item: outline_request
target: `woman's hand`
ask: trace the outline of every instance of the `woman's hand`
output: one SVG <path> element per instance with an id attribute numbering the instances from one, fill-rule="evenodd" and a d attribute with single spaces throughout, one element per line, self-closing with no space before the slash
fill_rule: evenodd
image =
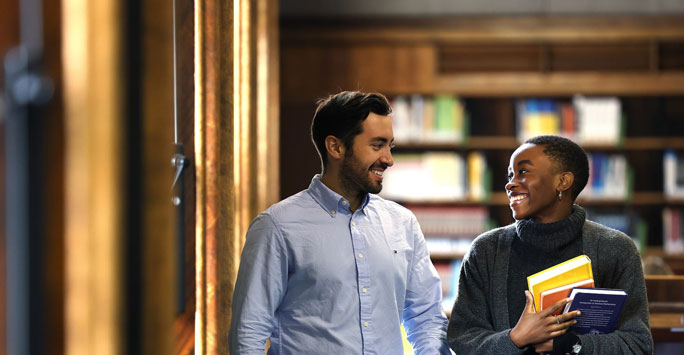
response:
<path id="1" fill-rule="evenodd" d="M 553 351 L 553 339 L 550 339 L 542 343 L 532 345 L 534 348 L 536 353 L 541 354 L 551 352 Z"/>
<path id="2" fill-rule="evenodd" d="M 565 333 L 570 326 L 576 323 L 575 317 L 579 315 L 580 311 L 575 311 L 557 316 L 551 315 L 570 301 L 569 297 L 556 303 L 551 307 L 539 312 L 534 312 L 533 299 L 531 293 L 525 290 L 526 304 L 522 314 L 517 324 L 511 331 L 509 335 L 512 341 L 518 348 L 522 348 L 533 343 L 536 351 L 548 351 L 552 350 L 553 344 L 553 338 Z"/>

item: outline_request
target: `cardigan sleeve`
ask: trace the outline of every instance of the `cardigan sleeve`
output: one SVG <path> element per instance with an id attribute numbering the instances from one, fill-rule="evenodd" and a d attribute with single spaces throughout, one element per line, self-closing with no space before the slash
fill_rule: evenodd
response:
<path id="1" fill-rule="evenodd" d="M 616 288 L 625 290 L 628 295 L 614 332 L 609 334 L 589 335 L 580 335 L 582 346 L 582 354 L 651 354 L 653 350 L 653 341 L 650 332 L 648 306 L 644 276 L 640 256 L 633 241 L 623 233 L 601 226 L 600 235 L 594 235 L 585 229 L 585 235 L 600 239 L 592 259 L 592 263 L 596 263 L 597 279 L 596 287 L 607 288 Z"/>
<path id="2" fill-rule="evenodd" d="M 490 301 L 491 292 L 497 291 L 489 289 L 490 272 L 487 261 L 488 257 L 494 257 L 493 238 L 486 238 L 482 236 L 474 241 L 469 252 L 464 259 L 459 275 L 458 292 L 452 311 L 448 326 L 447 341 L 452 350 L 457 354 L 521 354 L 525 351 L 516 347 L 511 340 L 509 336 L 511 329 L 496 331 L 494 326 Z M 494 237 L 490 233 L 489 237 Z"/>

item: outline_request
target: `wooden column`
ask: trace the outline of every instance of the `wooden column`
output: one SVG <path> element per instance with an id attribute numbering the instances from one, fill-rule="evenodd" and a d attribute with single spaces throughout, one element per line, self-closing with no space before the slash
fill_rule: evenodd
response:
<path id="1" fill-rule="evenodd" d="M 234 200 L 235 196 L 233 166 L 234 143 L 233 118 L 233 83 L 234 77 L 232 49 L 233 45 L 233 0 L 195 0 L 195 162 L 196 178 L 196 292 L 195 354 L 199 355 L 220 353 L 218 349 L 227 349 L 227 336 L 229 317 L 229 301 L 232 296 L 230 285 L 234 268 L 228 242 L 233 239 L 235 206 Z"/>
<path id="2" fill-rule="evenodd" d="M 65 353 L 71 355 L 113 355 L 123 353 L 121 278 L 121 260 L 122 184 L 122 116 L 121 35 L 121 13 L 118 0 L 89 1 L 85 0 L 64 0 L 62 10 L 64 18 L 63 45 L 65 115 L 65 244 L 66 256 Z"/>
<path id="3" fill-rule="evenodd" d="M 278 90 L 277 69 L 278 65 L 277 22 L 278 5 L 276 1 L 262 0 L 257 1 L 239 0 L 230 1 L 196 0 L 195 5 L 195 78 L 195 154 L 196 184 L 196 276 L 197 316 L 195 326 L 196 354 L 226 354 L 233 290 L 246 230 L 254 216 L 278 199 Z"/>
<path id="4" fill-rule="evenodd" d="M 173 69 L 173 33 L 172 0 L 148 0 L 141 3 L 142 17 L 141 31 L 142 38 L 141 81 L 141 144 L 142 151 L 140 172 L 129 172 L 138 175 L 142 192 L 140 196 L 130 196 L 131 199 L 139 199 L 141 217 L 141 276 L 141 325 L 142 330 L 140 354 L 173 354 L 173 326 L 177 285 L 175 250 L 177 246 L 174 234 L 177 224 L 171 197 L 174 169 L 171 164 L 171 158 L 174 152 Z"/>

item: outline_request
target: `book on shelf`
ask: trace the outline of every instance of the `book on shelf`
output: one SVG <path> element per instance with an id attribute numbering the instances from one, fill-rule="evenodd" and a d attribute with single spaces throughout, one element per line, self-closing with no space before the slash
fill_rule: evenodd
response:
<path id="1" fill-rule="evenodd" d="M 598 223 L 613 229 L 619 230 L 632 238 L 639 251 L 643 251 L 647 245 L 648 239 L 648 226 L 646 221 L 635 209 L 630 206 L 621 206 L 608 208 L 604 207 L 589 207 L 585 208 L 587 219 Z"/>
<path id="2" fill-rule="evenodd" d="M 547 98 L 542 99 L 532 98 L 519 100 L 516 103 L 518 134 L 518 139 L 522 142 L 529 138 L 540 135 L 557 135 L 560 133 L 561 123 L 560 111 L 555 101 Z"/>
<path id="3" fill-rule="evenodd" d="M 549 308 L 559 301 L 568 297 L 570 293 L 573 288 L 594 288 L 594 279 L 586 279 L 547 290 L 540 292 L 540 310 L 543 310 Z M 560 309 L 551 314 L 555 315 L 559 315 L 563 311 L 563 307 L 558 308 Z"/>
<path id="4" fill-rule="evenodd" d="M 620 145 L 622 141 L 624 128 L 620 98 L 614 97 L 586 97 L 578 95 L 573 98 L 573 104 L 576 112 L 578 131 L 576 137 L 579 143 L 586 144 L 612 146 Z"/>
<path id="5" fill-rule="evenodd" d="M 384 176 L 383 189 L 380 195 L 385 198 L 408 202 L 441 201 L 488 201 L 491 195 L 491 170 L 487 164 L 485 155 L 480 152 L 469 152 L 466 159 L 462 154 L 451 152 L 439 152 L 429 151 L 422 153 L 411 154 L 399 153 L 394 155 L 394 166 L 386 172 Z"/>
<path id="6" fill-rule="evenodd" d="M 673 150 L 668 150 L 664 152 L 663 165 L 664 191 L 666 197 L 673 198 L 684 198 L 684 155 Z"/>
<path id="7" fill-rule="evenodd" d="M 590 178 L 585 188 L 580 195 L 584 199 L 605 199 L 630 200 L 633 188 L 633 172 L 627 161 L 626 157 L 621 154 L 607 154 L 599 152 L 592 152 L 587 154 L 590 171 Z"/>
<path id="8" fill-rule="evenodd" d="M 570 103 L 561 103 L 560 106 L 561 128 L 561 135 L 564 137 L 574 141 L 575 140 L 577 123 L 576 122 L 576 114 L 574 106 Z"/>
<path id="9" fill-rule="evenodd" d="M 464 105 L 461 100 L 456 97 L 449 95 L 437 95 L 434 99 L 434 124 L 430 139 L 439 142 L 463 143 L 467 135 L 466 130 L 466 117 Z"/>
<path id="10" fill-rule="evenodd" d="M 681 208 L 664 207 L 662 214 L 663 226 L 663 248 L 665 253 L 670 254 L 675 254 L 684 253 L 684 230 L 682 227 L 684 224 L 684 215 Z"/>
<path id="11" fill-rule="evenodd" d="M 469 152 L 466 159 L 467 161 L 467 170 L 468 176 L 467 183 L 468 199 L 472 201 L 488 201 L 491 196 L 491 170 L 488 165 L 484 153 L 477 151 Z"/>
<path id="12" fill-rule="evenodd" d="M 437 261 L 433 262 L 441 281 L 442 289 L 442 307 L 445 313 L 449 314 L 451 311 L 457 295 L 460 270 L 462 259 L 459 258 L 448 261 Z"/>
<path id="13" fill-rule="evenodd" d="M 411 115 L 412 113 L 408 99 L 404 96 L 398 96 L 393 99 L 391 103 L 392 108 L 392 112 L 391 116 L 393 128 L 394 137 L 397 142 L 409 142 L 411 139 L 410 135 L 411 131 Z"/>
<path id="14" fill-rule="evenodd" d="M 563 262 L 527 277 L 528 289 L 532 294 L 534 301 L 535 310 L 541 310 L 541 292 L 568 284 L 584 280 L 593 279 L 593 275 L 590 258 L 585 255 L 581 255 Z"/>
<path id="15" fill-rule="evenodd" d="M 488 209 L 483 206 L 438 206 L 405 204 L 405 207 L 414 213 L 424 235 L 428 250 L 431 254 L 444 255 L 466 255 L 475 237 L 493 227 L 489 217 Z"/>
<path id="16" fill-rule="evenodd" d="M 580 310 L 581 314 L 575 318 L 577 322 L 568 329 L 578 334 L 607 334 L 613 331 L 621 313 L 627 294 L 624 290 L 618 289 L 590 288 L 576 288 L 571 291 L 569 296 L 573 300 L 564 308 L 564 313 Z"/>
<path id="17" fill-rule="evenodd" d="M 391 105 L 393 111 L 392 115 L 395 140 L 400 144 L 414 142 L 428 143 L 433 142 L 462 144 L 466 142 L 469 130 L 469 118 L 463 102 L 460 98 L 452 95 L 439 95 L 432 97 L 415 94 L 408 96 L 398 96 L 392 99 Z"/>

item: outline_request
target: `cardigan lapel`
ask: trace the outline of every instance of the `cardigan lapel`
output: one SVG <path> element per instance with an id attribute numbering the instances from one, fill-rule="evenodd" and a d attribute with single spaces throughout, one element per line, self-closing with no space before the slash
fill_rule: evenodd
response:
<path id="1" fill-rule="evenodd" d="M 489 300 L 493 306 L 492 309 L 497 311 L 492 314 L 495 330 L 500 331 L 510 328 L 509 319 L 508 301 L 506 295 L 508 294 L 507 289 L 508 270 L 511 248 L 516 231 L 514 225 L 506 227 L 506 231 L 498 241 L 497 245 L 496 256 L 494 259 L 493 277 L 490 278 L 490 285 Z"/>

